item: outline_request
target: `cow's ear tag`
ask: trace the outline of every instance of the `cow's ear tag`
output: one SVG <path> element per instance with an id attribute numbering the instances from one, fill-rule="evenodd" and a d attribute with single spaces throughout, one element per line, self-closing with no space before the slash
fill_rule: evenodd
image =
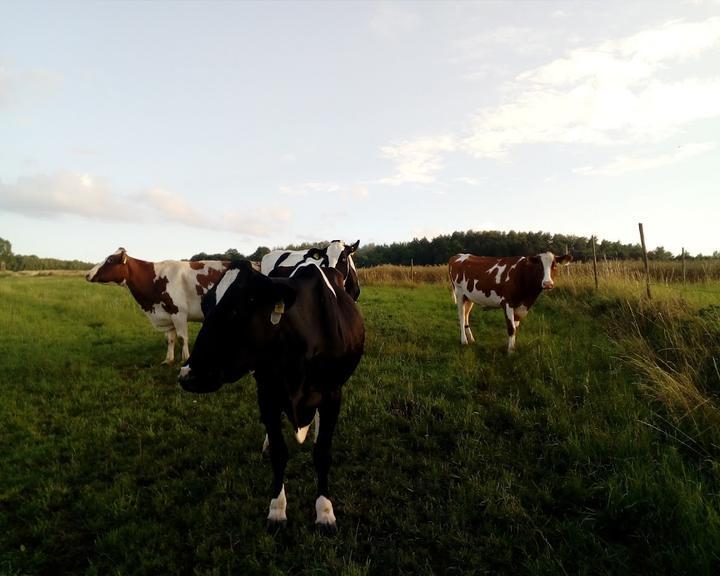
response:
<path id="1" fill-rule="evenodd" d="M 316 253 L 313 256 L 313 257 L 315 260 L 319 260 L 320 259 L 320 255 Z"/>
<path id="2" fill-rule="evenodd" d="M 125 253 L 123 256 L 122 263 L 125 264 L 127 263 L 127 256 Z"/>
<path id="3" fill-rule="evenodd" d="M 280 321 L 282 315 L 285 309 L 284 302 L 280 300 L 275 306 L 271 316 L 270 320 L 273 325 L 277 325 Z"/>

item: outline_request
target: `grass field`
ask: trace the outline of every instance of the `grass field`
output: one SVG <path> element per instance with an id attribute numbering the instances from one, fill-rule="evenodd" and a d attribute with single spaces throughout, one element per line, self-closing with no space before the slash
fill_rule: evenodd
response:
<path id="1" fill-rule="evenodd" d="M 471 320 L 477 344 L 461 349 L 455 309 L 445 285 L 365 285 L 360 301 L 367 327 L 366 355 L 347 386 L 334 444 L 331 489 L 340 531 L 332 538 L 314 531 L 315 480 L 310 448 L 293 443 L 287 473 L 288 527 L 275 535 L 264 531 L 271 471 L 260 451 L 263 436 L 251 377 L 209 396 L 191 396 L 176 385 L 177 368 L 160 366 L 166 346 L 124 288 L 90 285 L 81 278 L 5 276 L 0 281 L 0 574 L 717 574 L 720 566 L 720 421 L 717 401 L 720 385 L 716 361 L 720 343 L 720 289 L 711 283 L 655 287 L 655 301 L 641 301 L 642 283 L 618 280 L 596 295 L 587 279 L 559 276 L 557 290 L 542 296 L 519 331 L 516 354 L 508 357 L 502 313 L 474 311 Z"/>

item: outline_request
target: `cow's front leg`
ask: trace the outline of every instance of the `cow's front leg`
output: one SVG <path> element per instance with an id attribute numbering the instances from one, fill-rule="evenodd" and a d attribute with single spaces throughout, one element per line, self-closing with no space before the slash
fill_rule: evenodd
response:
<path id="1" fill-rule="evenodd" d="M 515 349 L 515 339 L 516 335 L 517 327 L 515 320 L 515 315 L 513 307 L 508 304 L 504 304 L 504 308 L 506 324 L 508 335 L 508 353 L 513 353 Z"/>
<path id="2" fill-rule="evenodd" d="M 325 398 L 319 410 L 319 414 L 322 424 L 313 451 L 313 458 L 317 475 L 318 496 L 315 503 L 316 513 L 316 525 L 322 532 L 334 533 L 337 529 L 332 503 L 329 498 L 328 477 L 331 461 L 331 452 L 332 438 L 336 425 L 340 408 L 341 392 L 338 390 Z"/>
<path id="3" fill-rule="evenodd" d="M 182 342 L 182 362 L 184 363 L 188 360 L 190 355 L 189 348 L 188 323 L 186 314 L 178 313 L 173 316 L 173 324 L 178 337 Z"/>
<path id="4" fill-rule="evenodd" d="M 267 520 L 269 529 L 284 525 L 287 520 L 286 511 L 287 501 L 283 482 L 285 469 L 288 459 L 288 450 L 282 434 L 281 425 L 281 414 L 279 411 L 265 420 L 268 442 L 268 446 L 273 474 L 271 490 L 271 500 Z"/>

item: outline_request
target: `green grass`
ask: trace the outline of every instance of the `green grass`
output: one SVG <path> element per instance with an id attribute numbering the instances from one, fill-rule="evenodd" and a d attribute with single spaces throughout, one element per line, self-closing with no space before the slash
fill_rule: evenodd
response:
<path id="1" fill-rule="evenodd" d="M 655 396 L 649 376 L 630 361 L 641 343 L 663 356 L 663 334 L 677 325 L 660 326 L 630 290 L 617 286 L 599 294 L 576 284 L 541 297 L 519 331 L 516 354 L 507 356 L 503 316 L 497 311 L 473 311 L 471 320 L 477 344 L 461 349 L 455 309 L 446 286 L 364 286 L 361 301 L 367 329 L 366 355 L 345 389 L 343 409 L 334 444 L 331 489 L 340 532 L 330 539 L 314 531 L 315 480 L 310 448 L 292 443 L 286 481 L 289 523 L 285 531 L 269 535 L 265 530 L 271 471 L 260 451 L 263 436 L 251 377 L 209 396 L 193 396 L 175 385 L 177 369 L 160 366 L 166 346 L 125 289 L 93 285 L 72 277 L 2 277 L 0 289 L 0 574 L 714 574 L 720 566 L 720 459 L 714 436 L 687 437 L 707 429 L 683 426 L 687 420 Z M 703 330 L 713 336 L 697 356 L 711 362 L 719 328 L 712 307 L 720 298 L 710 285 L 702 296 L 682 298 L 684 312 L 672 321 L 691 323 L 703 318 Z M 720 386 L 709 368 L 694 375 L 710 406 Z M 627 307 L 638 313 L 646 340 L 639 341 Z M 680 328 L 696 344 L 695 328 Z"/>

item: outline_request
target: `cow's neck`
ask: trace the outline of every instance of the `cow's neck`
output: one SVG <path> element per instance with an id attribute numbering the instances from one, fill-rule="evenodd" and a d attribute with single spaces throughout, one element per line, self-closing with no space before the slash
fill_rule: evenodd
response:
<path id="1" fill-rule="evenodd" d="M 146 311 L 151 311 L 157 300 L 156 294 L 157 290 L 155 279 L 155 269 L 153 263 L 133 258 L 128 256 L 127 259 L 128 272 L 127 277 L 127 285 L 131 293 L 140 306 Z"/>
<path id="2" fill-rule="evenodd" d="M 524 298 L 523 304 L 527 306 L 532 305 L 542 292 L 542 283 L 543 271 L 541 266 L 539 272 L 537 266 L 530 261 L 527 257 L 522 263 L 522 275 L 523 283 L 522 290 Z"/>

